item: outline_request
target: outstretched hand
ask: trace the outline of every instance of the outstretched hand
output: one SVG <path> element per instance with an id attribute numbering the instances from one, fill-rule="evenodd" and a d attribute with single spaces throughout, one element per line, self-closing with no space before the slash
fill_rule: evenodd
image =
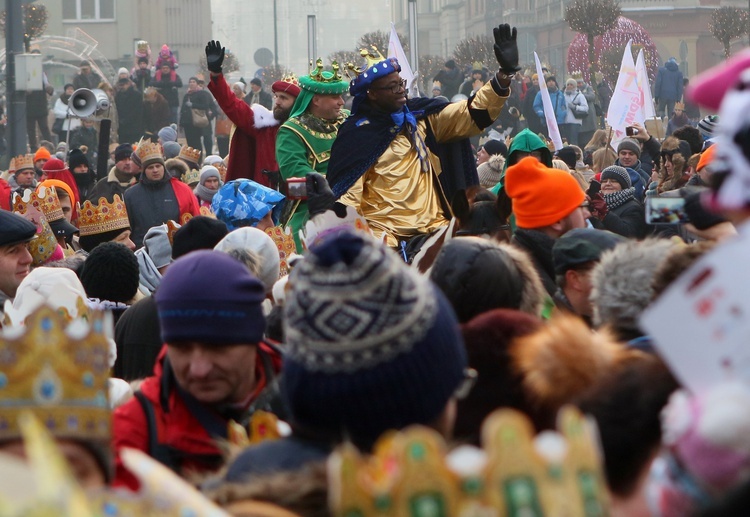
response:
<path id="1" fill-rule="evenodd" d="M 494 52 L 502 72 L 508 75 L 512 75 L 521 69 L 519 65 L 519 55 L 517 43 L 517 28 L 511 28 L 509 24 L 502 24 L 493 29 L 494 41 Z"/>
<path id="2" fill-rule="evenodd" d="M 207 67 L 209 71 L 217 74 L 222 73 L 222 65 L 225 55 L 225 49 L 218 40 L 213 40 L 208 42 L 205 48 L 205 52 L 207 61 Z"/>

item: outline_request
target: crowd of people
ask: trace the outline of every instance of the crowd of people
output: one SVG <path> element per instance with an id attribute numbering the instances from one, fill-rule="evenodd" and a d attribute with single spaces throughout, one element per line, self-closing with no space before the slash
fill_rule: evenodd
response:
<path id="1" fill-rule="evenodd" d="M 429 97 L 409 97 L 399 61 L 367 48 L 359 65 L 316 62 L 305 76 L 284 76 L 265 93 L 262 82 L 228 84 L 222 70 L 226 50 L 215 40 L 206 44 L 207 84 L 193 76 L 180 104 L 175 59 L 164 46 L 152 75 L 150 59 L 141 54 L 133 71 L 121 69 L 112 93 L 119 117 L 107 171 L 94 171 L 98 143 L 95 121 L 65 117 L 57 129 L 62 144 L 15 157 L 0 181 L 0 467 L 43 475 L 48 467 L 33 453 L 45 432 L 72 469 L 50 469 L 69 478 L 59 490 L 40 491 L 26 503 L 80 509 L 84 503 L 107 515 L 121 515 L 129 504 L 163 505 L 155 479 L 173 479 L 170 504 L 191 515 L 364 516 L 387 515 L 549 515 L 634 516 L 741 515 L 750 489 L 747 405 L 750 390 L 740 375 L 697 391 L 642 320 L 695 263 L 744 237 L 741 224 L 750 205 L 747 112 L 724 108 L 719 116 L 681 118 L 687 99 L 718 113 L 722 97 L 748 106 L 741 71 L 750 67 L 750 54 L 699 77 L 684 95 L 658 97 L 672 114 L 670 135 L 651 135 L 644 123 L 630 126 L 629 137 L 612 143 L 610 131 L 600 127 L 601 89 L 573 76 L 560 91 L 556 76 L 521 78 L 516 29 L 504 24 L 492 30 L 497 71 L 476 64 L 467 78 L 449 60 Z M 558 149 L 546 138 L 538 80 L 546 81 L 566 145 Z M 54 109 L 60 114 L 75 88 L 102 88 L 103 81 L 85 61 Z M 214 153 L 211 119 L 220 112 L 231 124 L 224 152 Z M 73 486 L 89 491 L 69 507 Z M 706 300 L 696 311 L 707 317 L 716 301 Z M 528 124 L 497 127 L 505 115 Z M 0 486 L 0 510 L 9 496 Z M 647 206 L 660 216 L 647 221 Z"/>

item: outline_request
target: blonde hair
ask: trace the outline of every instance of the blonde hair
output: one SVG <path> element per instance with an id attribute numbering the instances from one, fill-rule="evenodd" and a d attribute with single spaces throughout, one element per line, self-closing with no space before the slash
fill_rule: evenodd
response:
<path id="1" fill-rule="evenodd" d="M 592 168 L 595 173 L 601 173 L 605 168 L 614 164 L 617 158 L 616 152 L 609 147 L 605 147 L 595 151 L 592 155 Z"/>
<path id="2" fill-rule="evenodd" d="M 607 144 L 608 136 L 608 132 L 603 129 L 597 129 L 594 133 L 592 137 L 589 141 L 584 147 L 586 149 L 599 149 L 605 147 Z"/>
<path id="3" fill-rule="evenodd" d="M 566 163 L 562 160 L 557 159 L 553 159 L 552 162 L 552 168 L 555 169 L 562 170 L 568 172 L 570 171 L 570 169 Z"/>

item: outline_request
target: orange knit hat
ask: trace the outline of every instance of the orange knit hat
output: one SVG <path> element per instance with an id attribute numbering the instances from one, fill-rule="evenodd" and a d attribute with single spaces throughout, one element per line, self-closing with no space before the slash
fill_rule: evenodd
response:
<path id="1" fill-rule="evenodd" d="M 716 144 L 709 147 L 701 153 L 699 161 L 696 168 L 697 171 L 701 171 L 701 170 L 712 162 L 714 157 Z"/>
<path id="2" fill-rule="evenodd" d="M 513 209 L 518 227 L 532 229 L 551 225 L 566 217 L 582 204 L 585 198 L 585 194 L 577 182 L 570 173 L 561 170 L 548 168 L 534 157 L 526 157 L 516 164 L 508 168 L 505 177 L 505 191 L 513 202 Z"/>
<path id="3" fill-rule="evenodd" d="M 39 160 L 44 159 L 48 160 L 51 159 L 51 154 L 49 150 L 44 147 L 40 147 L 36 152 L 34 156 L 34 162 L 38 161 Z"/>

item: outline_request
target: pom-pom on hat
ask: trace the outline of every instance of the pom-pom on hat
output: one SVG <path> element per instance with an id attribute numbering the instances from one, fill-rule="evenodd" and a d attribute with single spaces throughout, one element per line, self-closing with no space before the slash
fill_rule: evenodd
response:
<path id="1" fill-rule="evenodd" d="M 606 168 L 602 171 L 601 177 L 601 181 L 609 179 L 613 179 L 617 181 L 620 185 L 623 190 L 630 188 L 632 184 L 630 176 L 626 168 L 619 166 L 613 165 Z"/>
<path id="2" fill-rule="evenodd" d="M 584 202 L 585 195 L 578 183 L 568 172 L 548 168 L 533 157 L 526 157 L 516 164 L 508 168 L 505 177 L 505 188 L 506 192 L 513 202 L 513 209 L 518 227 L 532 229 L 551 225 L 566 217 Z"/>
<path id="3" fill-rule="evenodd" d="M 455 314 L 442 294 L 424 277 L 405 265 L 391 250 L 367 235 L 344 232 L 315 245 L 293 270 L 289 282 L 291 287 L 285 303 L 285 332 L 287 348 L 281 390 L 294 424 L 331 437 L 347 437 L 357 444 L 369 445 L 386 430 L 433 422 L 443 411 L 464 377 L 466 357 Z"/>
<path id="4" fill-rule="evenodd" d="M 201 250 L 189 254 L 175 261 L 166 272 L 155 295 L 163 341 L 167 343 L 194 342 L 217 345 L 256 344 L 262 339 L 266 325 L 261 305 L 265 297 L 265 286 L 251 274 L 245 266 L 237 260 L 222 252 L 210 250 Z"/>

